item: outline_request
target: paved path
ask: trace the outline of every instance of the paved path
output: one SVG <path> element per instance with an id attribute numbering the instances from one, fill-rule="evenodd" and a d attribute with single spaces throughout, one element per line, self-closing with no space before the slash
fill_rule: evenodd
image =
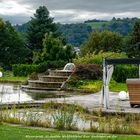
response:
<path id="1" fill-rule="evenodd" d="M 44 100 L 40 100 L 36 101 L 26 102 L 25 104 L 29 106 L 40 106 L 44 103 L 46 102 L 53 101 L 60 103 L 65 102 L 71 104 L 75 103 L 84 107 L 85 108 L 86 108 L 90 111 L 101 109 L 106 112 L 113 113 L 119 112 L 124 113 L 140 113 L 140 107 L 135 108 L 131 108 L 130 105 L 129 100 L 124 101 L 120 101 L 118 97 L 118 93 L 110 93 L 110 105 L 109 109 L 106 110 L 105 108 L 101 108 L 100 101 L 101 97 L 101 93 L 99 93 L 101 92 L 92 94 L 77 96 L 62 98 L 47 98 Z M 9 106 L 11 106 L 11 104 L 16 104 L 14 103 L 9 103 Z M 6 106 L 6 104 L 4 105 L 4 104 L 0 106 Z M 23 102 L 21 105 L 21 107 L 23 103 L 24 106 L 24 103 Z M 19 106 L 19 104 L 16 105 Z"/>
<path id="2" fill-rule="evenodd" d="M 91 111 L 95 109 L 100 109 L 101 107 L 100 103 L 101 95 L 100 93 L 94 93 L 96 94 L 82 95 L 83 96 L 68 97 L 64 99 L 64 98 L 48 99 L 42 102 L 47 102 L 51 100 L 52 101 L 56 101 L 60 103 L 64 102 L 65 101 L 67 103 L 75 103 L 84 107 L 85 108 L 86 108 Z M 120 101 L 118 97 L 118 93 L 110 93 L 110 106 L 108 110 L 107 108 L 107 110 L 103 108 L 103 109 L 105 112 L 109 112 L 113 113 L 114 112 L 131 113 L 140 113 L 140 107 L 135 108 L 131 108 L 130 105 L 129 100 L 124 101 Z"/>

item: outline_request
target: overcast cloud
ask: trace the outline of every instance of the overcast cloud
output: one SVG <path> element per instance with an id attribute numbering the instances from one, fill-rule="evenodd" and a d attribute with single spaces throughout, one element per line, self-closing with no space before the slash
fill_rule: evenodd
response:
<path id="1" fill-rule="evenodd" d="M 9 20 L 14 24 L 18 23 L 19 24 L 27 22 L 39 6 L 44 5 L 49 9 L 50 13 L 50 15 L 55 18 L 53 19 L 57 22 L 66 23 L 78 22 L 81 22 L 88 19 L 95 19 L 93 18 L 100 19 L 110 19 L 113 17 L 121 17 L 119 18 L 128 17 L 140 17 L 140 9 L 139 11 L 140 5 L 140 0 L 0 0 L 0 17 L 4 18 L 5 20 Z"/>

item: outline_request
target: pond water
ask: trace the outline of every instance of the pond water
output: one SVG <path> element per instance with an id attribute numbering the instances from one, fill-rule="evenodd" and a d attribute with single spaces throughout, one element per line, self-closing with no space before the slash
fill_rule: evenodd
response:
<path id="1" fill-rule="evenodd" d="M 58 97 L 58 96 L 57 94 L 47 93 L 48 94 L 44 93 L 39 93 L 41 92 L 37 93 L 38 92 L 33 93 L 29 92 L 24 92 L 26 91 L 21 90 L 21 86 L 18 84 L 14 84 L 0 83 L 0 103 L 19 103 L 31 101 L 42 100 L 46 98 Z M 63 95 L 60 95 L 59 97 L 63 97 Z"/>
<path id="2" fill-rule="evenodd" d="M 80 130 L 86 129 L 90 129 L 90 126 L 91 120 L 87 120 L 83 119 L 83 117 L 82 116 L 77 114 L 78 113 L 70 114 L 68 112 L 62 113 L 63 114 L 57 112 L 57 110 L 53 111 L 55 110 L 52 111 L 48 109 L 49 110 L 39 109 L 27 109 L 29 110 L 23 109 L 19 109 L 21 110 L 9 110 L 9 112 L 5 111 L 6 112 L 2 112 L 4 116 L 8 116 L 10 119 L 10 117 L 12 118 L 16 118 L 21 120 L 21 122 L 28 122 L 32 121 L 37 122 L 41 124 L 50 124 L 50 127 L 54 127 L 55 123 L 57 123 L 57 121 L 64 121 L 66 118 L 67 122 L 65 123 L 71 122 L 70 124 L 75 126 Z M 95 124 L 93 125 L 98 126 L 98 123 L 96 122 L 93 123 Z M 55 115 L 55 120 L 54 118 Z"/>
<path id="3" fill-rule="evenodd" d="M 130 118 L 128 120 L 128 116 L 116 116 L 118 117 L 114 116 L 108 114 L 107 116 L 100 116 L 92 114 L 87 114 L 79 112 L 76 112 L 76 110 L 71 112 L 71 108 L 67 108 L 67 110 L 63 111 L 60 109 L 61 107 L 58 109 L 48 109 L 50 108 L 42 109 L 22 109 L 18 110 L 13 109 L 9 110 L 6 110 L 0 113 L 3 115 L 3 119 L 12 120 L 16 119 L 15 120 L 15 121 L 19 120 L 21 124 L 30 124 L 35 126 L 39 126 L 51 128 L 60 128 L 60 129 L 65 126 L 65 128 L 69 128 L 71 127 L 72 129 L 76 128 L 81 131 L 83 131 L 100 132 L 121 133 L 126 134 L 140 134 L 140 120 L 135 118 L 137 116 L 130 116 L 134 119 Z"/>

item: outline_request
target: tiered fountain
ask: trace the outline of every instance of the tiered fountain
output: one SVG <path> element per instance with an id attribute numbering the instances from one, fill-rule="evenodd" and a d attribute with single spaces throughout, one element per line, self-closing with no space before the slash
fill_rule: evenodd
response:
<path id="1" fill-rule="evenodd" d="M 66 65 L 65 66 L 63 70 L 49 70 L 49 75 L 45 75 L 39 76 L 39 80 L 28 80 L 28 85 L 22 85 L 22 89 L 25 91 L 40 91 L 38 90 L 43 91 L 57 91 L 61 90 L 64 86 L 66 82 L 70 77 L 74 70 L 75 66 L 73 63 L 69 63 Z"/>

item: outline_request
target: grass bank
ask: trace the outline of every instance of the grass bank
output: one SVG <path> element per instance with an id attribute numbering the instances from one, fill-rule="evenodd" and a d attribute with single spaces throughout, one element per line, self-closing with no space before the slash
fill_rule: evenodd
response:
<path id="1" fill-rule="evenodd" d="M 87 132 L 100 133 L 121 134 L 131 134 L 129 135 L 136 134 L 140 134 L 140 115 L 138 114 L 108 114 L 102 113 L 101 110 L 93 110 L 93 112 L 90 112 L 86 109 L 80 106 L 75 104 L 71 104 L 63 103 L 62 104 L 53 102 L 49 102 L 45 104 L 44 104 L 42 109 L 34 109 L 36 108 L 27 109 L 26 106 L 22 110 L 16 109 L 14 105 L 13 108 L 9 109 L 1 110 L 0 113 L 0 123 L 23 124 L 21 125 L 28 126 L 38 127 L 49 128 L 54 128 L 58 130 L 65 130 L 78 131 Z"/>
<path id="2" fill-rule="evenodd" d="M 27 77 L 16 77 L 12 75 L 14 74 L 10 71 L 6 71 L 3 73 L 3 77 L 0 77 L 0 83 L 20 83 L 25 81 L 29 78 Z"/>
<path id="3" fill-rule="evenodd" d="M 22 82 L 27 80 L 29 78 L 25 77 L 16 77 L 12 76 L 8 77 L 4 76 L 6 77 L 2 77 L 0 78 L 0 82 L 6 82 L 4 83 L 10 82 L 14 82 L 12 83 L 16 82 L 14 83 L 18 82 Z"/>
<path id="4" fill-rule="evenodd" d="M 10 126 L 6 124 L 0 124 L 0 140 L 35 140 L 33 139 L 42 140 L 50 140 L 48 139 L 55 140 L 59 140 L 57 139 L 66 140 L 92 140 L 90 139 L 97 140 L 102 140 L 100 139 L 109 140 L 107 139 L 112 140 L 139 140 L 140 138 L 140 136 L 123 135 L 99 134 L 95 134 L 89 133 L 91 134 L 75 132 L 57 131 L 51 131 L 43 129 L 42 130 L 38 128 L 39 129 L 32 128 L 28 128 L 16 126 Z"/>

